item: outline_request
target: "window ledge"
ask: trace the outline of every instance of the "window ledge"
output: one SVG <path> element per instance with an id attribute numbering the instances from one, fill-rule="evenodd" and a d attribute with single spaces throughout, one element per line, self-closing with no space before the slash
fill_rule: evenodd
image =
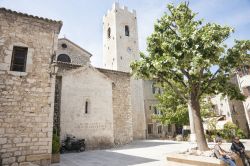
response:
<path id="1" fill-rule="evenodd" d="M 10 74 L 14 76 L 25 76 L 29 73 L 25 72 L 12 71 L 8 71 L 8 74 Z"/>

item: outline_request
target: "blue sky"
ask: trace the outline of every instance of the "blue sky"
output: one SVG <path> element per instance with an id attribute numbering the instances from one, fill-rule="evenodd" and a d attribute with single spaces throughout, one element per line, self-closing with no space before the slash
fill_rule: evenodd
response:
<path id="1" fill-rule="evenodd" d="M 21 12 L 63 21 L 63 27 L 60 34 L 60 37 L 66 36 L 66 37 L 93 54 L 91 61 L 94 66 L 102 67 L 102 17 L 112 6 L 115 0 L 46 0 L 0 0 L 0 6 L 3 7 Z M 204 18 L 206 22 L 212 22 L 230 26 L 235 28 L 235 32 L 227 42 L 229 46 L 232 45 L 234 39 L 250 39 L 250 0 L 189 0 L 190 6 L 194 11 L 199 13 L 198 18 Z M 172 3 L 177 4 L 181 2 L 181 0 L 116 0 L 118 2 L 122 5 L 128 6 L 129 9 L 135 9 L 137 13 L 139 40 L 139 47 L 142 52 L 146 49 L 146 38 L 153 32 L 153 25 L 156 19 L 161 17 L 166 9 L 166 3 Z"/>

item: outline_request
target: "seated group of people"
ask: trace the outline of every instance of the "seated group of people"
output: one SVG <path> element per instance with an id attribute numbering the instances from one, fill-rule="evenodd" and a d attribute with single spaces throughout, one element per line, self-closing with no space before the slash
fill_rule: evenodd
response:
<path id="1" fill-rule="evenodd" d="M 245 166 L 250 166 L 250 159 L 245 152 L 245 148 L 243 144 L 239 141 L 239 137 L 234 137 L 231 147 L 231 151 L 235 153 L 231 153 L 226 151 L 219 146 L 222 144 L 222 139 L 219 137 L 217 137 L 216 140 L 216 144 L 214 148 L 215 157 L 223 161 L 230 166 L 236 166 L 235 160 L 234 159 L 234 155 L 236 154 L 241 158 L 244 165 Z"/>

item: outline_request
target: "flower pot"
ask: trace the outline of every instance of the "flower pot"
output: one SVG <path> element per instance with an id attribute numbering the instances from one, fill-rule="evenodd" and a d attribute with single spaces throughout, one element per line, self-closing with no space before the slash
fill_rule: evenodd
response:
<path id="1" fill-rule="evenodd" d="M 52 154 L 51 161 L 51 163 L 59 163 L 60 161 L 60 153 L 55 153 L 57 154 Z"/>

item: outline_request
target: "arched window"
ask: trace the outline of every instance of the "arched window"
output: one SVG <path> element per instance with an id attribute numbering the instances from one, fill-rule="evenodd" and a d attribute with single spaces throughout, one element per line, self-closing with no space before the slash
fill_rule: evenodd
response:
<path id="1" fill-rule="evenodd" d="M 107 37 L 110 38 L 111 36 L 111 30 L 109 26 L 107 33 Z"/>
<path id="2" fill-rule="evenodd" d="M 129 26 L 127 24 L 125 27 L 125 36 L 129 36 Z"/>
<path id="3" fill-rule="evenodd" d="M 64 54 L 60 54 L 57 58 L 57 61 L 65 62 L 69 62 L 70 64 L 71 60 L 70 57 L 68 55 Z"/>

